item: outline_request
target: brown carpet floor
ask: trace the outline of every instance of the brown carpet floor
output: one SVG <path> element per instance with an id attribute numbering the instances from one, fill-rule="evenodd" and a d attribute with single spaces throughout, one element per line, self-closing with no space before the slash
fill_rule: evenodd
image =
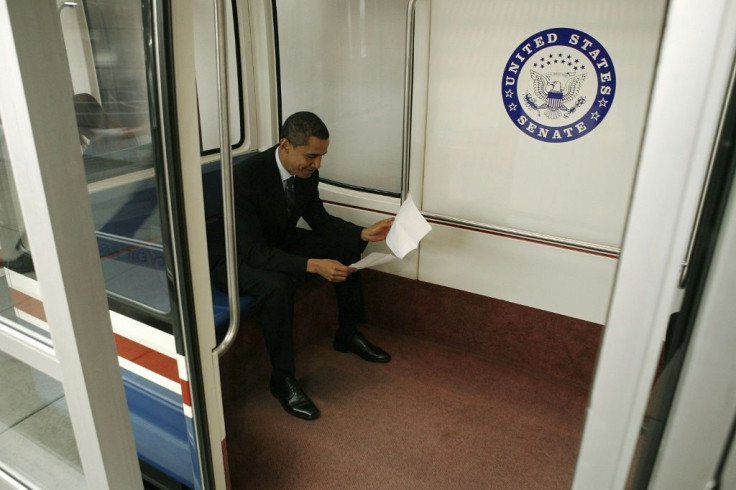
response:
<path id="1" fill-rule="evenodd" d="M 367 363 L 354 355 L 334 352 L 329 335 L 308 340 L 297 354 L 298 379 L 323 413 L 317 421 L 304 421 L 287 415 L 268 391 L 266 370 L 258 369 L 246 376 L 242 362 L 223 364 L 222 369 L 230 476 L 233 489 L 479 489 L 569 489 L 583 427 L 588 388 L 534 371 L 527 372 L 507 362 L 485 359 L 409 336 L 373 327 L 364 330 L 369 339 L 392 353 L 393 360 L 385 365 Z M 265 355 L 256 355 L 252 362 L 265 363 Z M 261 342 L 253 351 L 265 351 Z"/>

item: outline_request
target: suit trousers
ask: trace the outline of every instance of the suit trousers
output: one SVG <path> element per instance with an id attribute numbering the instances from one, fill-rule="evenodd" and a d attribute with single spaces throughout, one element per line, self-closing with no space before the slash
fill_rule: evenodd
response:
<path id="1" fill-rule="evenodd" d="M 259 321 L 275 376 L 295 375 L 293 332 L 294 295 L 302 280 L 286 273 L 254 268 L 242 263 L 239 266 L 239 285 L 241 294 L 249 294 L 256 297 Z M 337 237 L 323 236 L 309 230 L 298 228 L 293 231 L 283 249 L 287 252 L 309 258 L 327 258 L 336 260 L 346 265 L 356 262 L 360 257 L 359 245 L 351 246 L 347 245 Z M 336 339 L 346 339 L 352 336 L 356 331 L 357 324 L 365 321 L 365 312 L 360 271 L 355 271 L 345 282 L 334 283 L 338 309 L 338 328 L 336 334 Z"/>

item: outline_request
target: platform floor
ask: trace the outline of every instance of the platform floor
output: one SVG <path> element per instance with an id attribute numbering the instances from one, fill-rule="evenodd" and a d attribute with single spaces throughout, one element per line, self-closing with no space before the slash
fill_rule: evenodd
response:
<path id="1" fill-rule="evenodd" d="M 29 486 L 36 485 L 42 488 L 85 488 L 85 482 L 61 383 L 34 369 L 0 350 L 0 441 L 0 467 Z M 6 281 L 0 267 L 0 316 L 12 321 L 17 329 L 28 335 L 43 337 L 49 334 L 15 316 Z"/>

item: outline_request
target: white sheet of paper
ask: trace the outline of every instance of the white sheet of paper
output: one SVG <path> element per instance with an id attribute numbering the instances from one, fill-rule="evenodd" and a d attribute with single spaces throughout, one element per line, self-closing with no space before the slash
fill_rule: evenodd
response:
<path id="1" fill-rule="evenodd" d="M 424 236 L 431 231 L 431 227 L 421 214 L 409 194 L 402 205 L 387 236 L 386 242 L 394 255 L 375 252 L 368 255 L 359 261 L 349 266 L 358 269 L 368 268 L 389 262 L 397 258 L 402 259 L 410 252 L 416 249 Z"/>
<path id="2" fill-rule="evenodd" d="M 367 268 L 383 264 L 398 259 L 394 255 L 375 252 L 368 255 L 357 262 L 348 266 L 356 269 L 360 269 Z"/>
<path id="3" fill-rule="evenodd" d="M 422 239 L 432 228 L 419 211 L 413 201 L 410 194 L 402 205 L 387 236 L 386 241 L 387 245 L 398 258 L 403 259 L 405 255 L 417 248 L 419 243 Z"/>

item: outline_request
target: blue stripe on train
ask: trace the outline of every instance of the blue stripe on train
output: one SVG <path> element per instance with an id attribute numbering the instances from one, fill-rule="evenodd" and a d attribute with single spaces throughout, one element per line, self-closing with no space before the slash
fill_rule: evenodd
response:
<path id="1" fill-rule="evenodd" d="M 181 395 L 173 392 L 128 370 L 121 368 L 123 380 L 137 450 L 139 458 L 155 468 L 191 488 L 198 487 L 199 468 L 195 466 L 197 461 L 196 456 L 191 454 L 188 438 L 187 418 L 184 413 Z"/>

